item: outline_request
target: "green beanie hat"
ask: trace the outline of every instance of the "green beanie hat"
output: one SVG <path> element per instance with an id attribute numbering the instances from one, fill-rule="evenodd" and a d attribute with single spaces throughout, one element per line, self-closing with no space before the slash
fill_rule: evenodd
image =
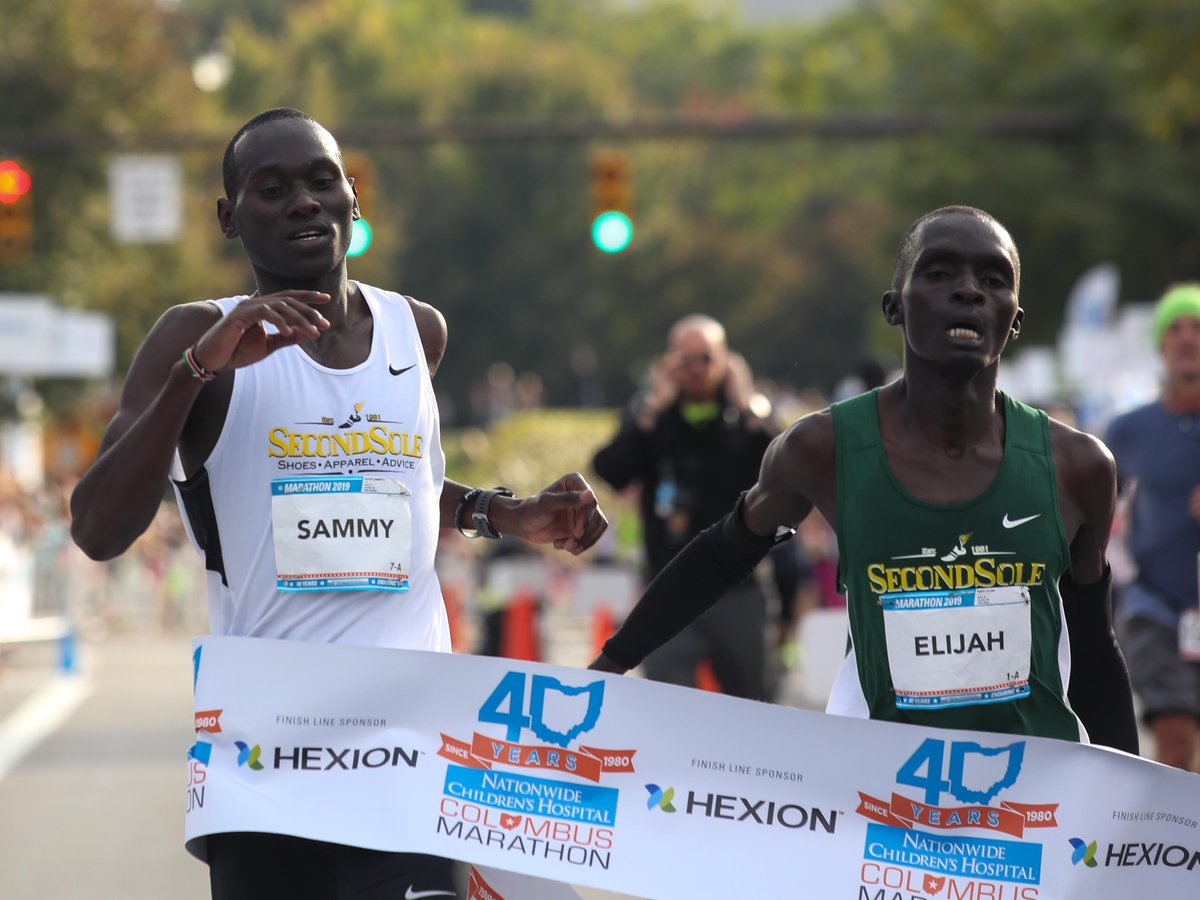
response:
<path id="1" fill-rule="evenodd" d="M 1190 316 L 1200 318 L 1200 283 L 1190 282 L 1173 285 L 1159 301 L 1154 309 L 1154 336 L 1156 345 L 1161 344 L 1164 334 L 1172 323 L 1182 316 Z"/>

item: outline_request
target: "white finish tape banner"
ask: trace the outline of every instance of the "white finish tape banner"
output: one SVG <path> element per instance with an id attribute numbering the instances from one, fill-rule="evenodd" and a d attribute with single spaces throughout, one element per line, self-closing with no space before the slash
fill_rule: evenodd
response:
<path id="1" fill-rule="evenodd" d="M 925 728 L 836 717 L 590 671 L 493 658 L 244 638 L 207 638 L 194 642 L 197 741 L 189 752 L 186 828 L 187 848 L 203 858 L 205 834 L 239 830 L 274 832 L 373 848 L 430 853 L 475 863 L 473 896 L 484 898 L 570 897 L 569 885 L 585 885 L 656 900 L 761 896 L 845 900 L 1029 900 L 1200 897 L 1200 778 L 1117 752 L 1047 739 Z"/>

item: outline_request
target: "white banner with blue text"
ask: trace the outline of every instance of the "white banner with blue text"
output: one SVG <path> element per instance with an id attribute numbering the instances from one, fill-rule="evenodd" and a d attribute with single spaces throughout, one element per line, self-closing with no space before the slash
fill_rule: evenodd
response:
<path id="1" fill-rule="evenodd" d="M 1121 753 L 1048 739 L 901 725 L 838 717 L 592 671 L 495 658 L 245 638 L 207 637 L 194 641 L 196 743 L 188 750 L 187 849 L 203 859 L 206 835 L 229 831 L 272 832 L 371 848 L 435 854 L 472 863 L 472 897 L 496 900 L 577 896 L 566 885 L 590 886 L 655 900 L 760 896 L 833 900 L 1039 900 L 1200 896 L 1200 777 Z"/>

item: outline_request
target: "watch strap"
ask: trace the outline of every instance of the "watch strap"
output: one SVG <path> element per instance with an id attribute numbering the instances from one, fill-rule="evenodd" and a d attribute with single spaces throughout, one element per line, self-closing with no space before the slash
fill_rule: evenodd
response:
<path id="1" fill-rule="evenodd" d="M 513 492 L 507 488 L 500 486 L 480 491 L 474 498 L 474 504 L 468 516 L 469 522 L 463 522 L 460 526 L 460 532 L 465 536 L 471 538 L 478 538 L 499 539 L 503 535 L 491 525 L 489 518 L 489 510 L 492 502 L 497 496 L 514 497 Z"/>

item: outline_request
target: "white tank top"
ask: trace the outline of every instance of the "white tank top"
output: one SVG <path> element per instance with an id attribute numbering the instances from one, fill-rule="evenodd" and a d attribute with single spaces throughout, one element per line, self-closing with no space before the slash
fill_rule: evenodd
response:
<path id="1" fill-rule="evenodd" d="M 438 411 L 422 344 L 409 302 L 398 294 L 359 284 L 374 321 L 372 344 L 367 361 L 349 370 L 322 367 L 298 346 L 282 348 L 259 363 L 236 370 L 228 414 L 214 450 L 205 464 L 224 572 L 207 571 L 211 631 L 220 634 L 439 651 L 450 650 L 448 622 L 434 565 L 445 469 Z M 211 302 L 226 314 L 247 297 L 239 296 Z M 197 523 L 184 516 L 192 543 L 205 555 L 195 533 Z"/>

